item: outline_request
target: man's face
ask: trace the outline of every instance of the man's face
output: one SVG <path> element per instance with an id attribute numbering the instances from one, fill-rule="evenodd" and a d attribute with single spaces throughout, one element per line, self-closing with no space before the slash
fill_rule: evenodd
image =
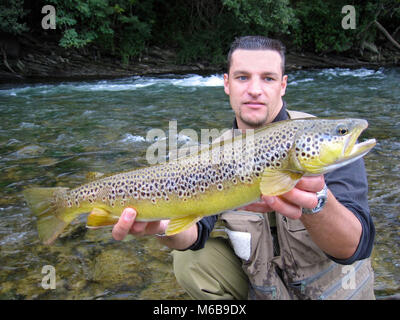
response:
<path id="1" fill-rule="evenodd" d="M 249 50 L 237 49 L 232 54 L 229 74 L 224 74 L 224 91 L 230 98 L 231 106 L 235 113 L 239 129 L 257 128 L 269 123 L 274 119 L 281 109 L 282 105 L 282 97 L 285 93 L 287 82 L 287 76 L 282 76 L 281 62 L 281 58 L 278 52 L 270 50 Z"/>

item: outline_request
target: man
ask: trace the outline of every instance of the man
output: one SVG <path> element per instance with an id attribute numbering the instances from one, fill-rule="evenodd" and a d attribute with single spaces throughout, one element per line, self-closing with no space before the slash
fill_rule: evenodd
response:
<path id="1" fill-rule="evenodd" d="M 159 236 L 160 242 L 174 249 L 174 270 L 178 281 L 194 299 L 243 299 L 247 298 L 274 299 L 360 299 L 373 299 L 373 274 L 368 257 L 371 253 L 375 231 L 367 203 L 368 189 L 363 159 L 325 175 L 302 178 L 292 190 L 281 196 L 262 196 L 259 201 L 238 210 L 221 214 L 220 219 L 229 230 L 229 241 L 222 237 L 210 238 L 210 233 L 216 221 L 216 216 L 206 217 L 184 232 L 168 237 Z M 285 58 L 284 47 L 279 41 L 263 37 L 252 36 L 235 39 L 228 56 L 228 73 L 224 74 L 224 89 L 229 98 L 235 117 L 234 127 L 242 130 L 258 128 L 272 122 L 309 115 L 288 111 L 282 98 L 286 91 L 287 77 L 284 73 Z M 136 235 L 163 234 L 169 221 L 146 222 L 135 222 L 136 211 L 127 207 L 113 230 L 113 237 L 119 241 L 129 233 Z M 239 253 L 237 235 L 245 235 L 243 239 L 251 239 L 248 246 L 249 254 L 244 256 Z M 318 202 L 325 193 L 327 201 Z M 317 213 L 309 214 L 314 207 Z M 239 239 L 239 246 L 246 242 Z M 349 268 L 342 267 L 349 264 Z"/>

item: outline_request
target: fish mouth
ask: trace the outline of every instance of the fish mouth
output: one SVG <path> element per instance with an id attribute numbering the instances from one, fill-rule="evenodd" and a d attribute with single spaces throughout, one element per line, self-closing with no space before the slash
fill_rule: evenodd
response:
<path id="1" fill-rule="evenodd" d="M 360 143 L 356 143 L 358 138 L 361 134 L 368 126 L 368 122 L 365 121 L 355 129 L 347 140 L 343 152 L 343 161 L 350 159 L 358 158 L 362 157 L 368 153 L 376 144 L 376 139 L 369 139 Z"/>
<path id="2" fill-rule="evenodd" d="M 376 144 L 376 139 L 371 139 L 358 143 L 357 141 L 362 132 L 368 127 L 368 121 L 361 119 L 352 119 L 354 120 L 347 123 L 349 124 L 353 123 L 354 124 L 342 127 L 342 123 L 338 125 L 337 130 L 339 130 L 348 127 L 350 132 L 346 135 L 341 137 L 342 139 L 338 138 L 338 142 L 321 146 L 318 159 L 309 162 L 305 161 L 300 164 L 306 172 L 308 176 L 317 175 L 323 173 L 327 173 L 352 163 L 366 155 Z"/>

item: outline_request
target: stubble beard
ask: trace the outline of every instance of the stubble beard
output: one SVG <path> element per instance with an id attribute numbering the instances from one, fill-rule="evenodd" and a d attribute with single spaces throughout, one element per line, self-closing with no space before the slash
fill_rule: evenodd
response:
<path id="1" fill-rule="evenodd" d="M 252 128 L 256 129 L 261 127 L 265 125 L 268 119 L 268 110 L 266 113 L 264 117 L 260 119 L 255 119 L 249 118 L 243 115 L 242 113 L 242 109 L 240 107 L 239 112 L 239 117 L 242 122 L 246 125 Z"/>

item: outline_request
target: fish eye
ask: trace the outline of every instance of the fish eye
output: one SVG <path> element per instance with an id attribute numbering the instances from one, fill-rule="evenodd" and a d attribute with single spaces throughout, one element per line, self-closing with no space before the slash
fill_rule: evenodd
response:
<path id="1" fill-rule="evenodd" d="M 344 135 L 348 134 L 349 131 L 348 128 L 342 126 L 338 126 L 336 130 L 337 130 L 338 135 L 344 136 Z"/>

